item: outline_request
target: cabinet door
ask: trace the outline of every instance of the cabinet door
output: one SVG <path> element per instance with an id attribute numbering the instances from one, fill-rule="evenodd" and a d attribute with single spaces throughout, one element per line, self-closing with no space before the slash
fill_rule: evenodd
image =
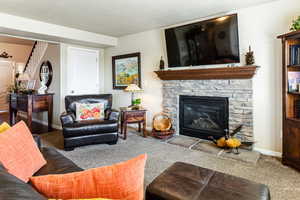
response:
<path id="1" fill-rule="evenodd" d="M 283 139 L 283 143 L 284 151 L 283 149 L 284 157 L 290 160 L 292 160 L 296 162 L 300 162 L 300 126 L 294 122 L 292 122 L 288 121 L 286 124 L 285 131 Z"/>

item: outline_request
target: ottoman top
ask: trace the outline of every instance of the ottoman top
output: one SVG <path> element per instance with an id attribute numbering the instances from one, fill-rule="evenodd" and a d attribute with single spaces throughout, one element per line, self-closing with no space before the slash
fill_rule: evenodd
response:
<path id="1" fill-rule="evenodd" d="M 155 199 L 156 200 L 270 200 L 270 195 L 267 185 L 260 184 L 241 178 L 212 170 L 181 162 L 176 162 L 155 179 L 147 188 L 146 195 L 147 200 Z"/>

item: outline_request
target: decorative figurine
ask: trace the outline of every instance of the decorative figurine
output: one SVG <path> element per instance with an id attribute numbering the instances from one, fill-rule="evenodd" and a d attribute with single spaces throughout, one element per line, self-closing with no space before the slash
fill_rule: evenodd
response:
<path id="1" fill-rule="evenodd" d="M 246 59 L 246 65 L 253 65 L 255 62 L 254 53 L 251 49 L 251 46 L 249 46 L 249 52 L 247 52 L 245 57 Z"/>
<path id="2" fill-rule="evenodd" d="M 165 64 L 162 56 L 161 55 L 160 66 L 159 64 L 160 70 L 164 70 L 165 66 Z"/>
<path id="3" fill-rule="evenodd" d="M 49 79 L 49 75 L 48 77 L 49 73 L 48 68 L 46 66 L 42 66 L 41 72 L 40 74 L 41 80 L 40 84 L 41 82 L 41 87 L 38 89 L 38 93 L 41 94 L 45 94 L 48 88 L 46 85 Z"/>

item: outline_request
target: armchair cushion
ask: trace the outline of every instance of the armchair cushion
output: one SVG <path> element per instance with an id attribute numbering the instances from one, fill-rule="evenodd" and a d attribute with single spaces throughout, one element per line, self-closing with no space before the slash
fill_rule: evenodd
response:
<path id="1" fill-rule="evenodd" d="M 118 110 L 112 109 L 107 109 L 105 112 L 105 119 L 108 120 L 114 120 L 118 121 L 119 120 L 120 112 Z"/>
<path id="2" fill-rule="evenodd" d="M 60 119 L 63 126 L 67 124 L 71 124 L 74 123 L 75 119 L 75 115 L 74 114 L 70 112 L 68 113 L 65 112 L 61 114 Z"/>
<path id="3" fill-rule="evenodd" d="M 110 133 L 117 132 L 118 130 L 118 121 L 114 120 L 87 120 L 89 121 L 84 121 L 76 122 L 72 124 L 66 124 L 63 128 L 63 133 L 65 138 L 72 137 L 74 137 L 86 135 L 92 135 L 97 134 Z"/>

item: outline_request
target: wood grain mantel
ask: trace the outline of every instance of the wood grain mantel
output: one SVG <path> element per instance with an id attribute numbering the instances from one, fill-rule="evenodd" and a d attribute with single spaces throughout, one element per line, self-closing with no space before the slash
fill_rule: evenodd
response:
<path id="1" fill-rule="evenodd" d="M 174 70 L 155 71 L 155 72 L 161 80 L 207 80 L 216 79 L 214 80 L 221 79 L 250 79 L 255 75 L 256 71 L 259 67 L 260 66 L 242 66 L 240 67 L 236 67 L 216 68 L 196 69 Z"/>

